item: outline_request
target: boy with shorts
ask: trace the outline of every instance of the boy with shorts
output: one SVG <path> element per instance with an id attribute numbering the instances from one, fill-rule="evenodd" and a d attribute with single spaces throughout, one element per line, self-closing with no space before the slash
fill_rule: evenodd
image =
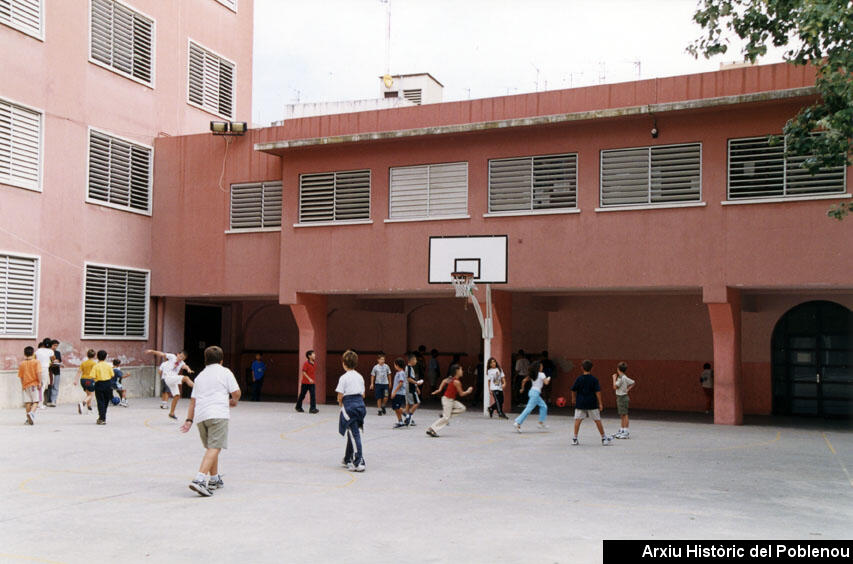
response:
<path id="1" fill-rule="evenodd" d="M 408 386 L 405 369 L 406 365 L 405 361 L 401 358 L 397 358 L 394 362 L 396 370 L 394 378 L 394 386 L 391 394 L 392 400 L 391 406 L 397 417 L 397 422 L 393 428 L 401 428 L 406 425 L 402 415 L 406 405 L 406 398 Z"/>
<path id="2" fill-rule="evenodd" d="M 122 381 L 125 376 L 120 368 L 121 360 L 117 358 L 113 360 L 113 377 L 112 388 L 119 394 L 120 400 L 119 406 L 128 407 L 128 403 L 126 399 L 126 391 L 123 386 Z"/>
<path id="3" fill-rule="evenodd" d="M 377 403 L 378 413 L 380 416 L 386 414 L 386 410 L 385 405 L 387 404 L 389 393 L 389 376 L 391 371 L 389 366 L 385 362 L 385 355 L 380 353 L 377 358 L 377 363 L 371 371 L 371 376 L 370 389 L 373 390 L 375 385 L 375 398 Z"/>
<path id="4" fill-rule="evenodd" d="M 97 362 L 94 360 L 96 353 L 92 348 L 87 351 L 87 360 L 83 361 L 78 368 L 78 375 L 80 384 L 86 395 L 85 400 L 78 403 L 78 414 L 82 414 L 84 405 L 85 405 L 88 411 L 92 411 L 92 400 L 95 389 L 94 385 L 94 381 L 91 376 L 91 372 Z"/>
<path id="5" fill-rule="evenodd" d="M 613 388 L 615 392 L 617 404 L 617 412 L 620 416 L 621 420 L 621 426 L 618 432 L 613 435 L 616 439 L 626 439 L 630 438 L 628 413 L 629 401 L 628 392 L 635 386 L 635 381 L 629 378 L 626 374 L 628 366 L 624 361 L 617 364 L 617 373 L 612 375 L 613 384 Z"/>
<path id="6" fill-rule="evenodd" d="M 363 472 L 365 468 L 360 431 L 363 427 L 366 410 L 364 402 L 365 389 L 363 376 L 357 370 L 358 354 L 351 350 L 346 350 L 342 356 L 342 365 L 345 372 L 340 378 L 335 390 L 337 394 L 337 403 L 341 408 L 339 420 L 339 433 L 347 438 L 347 442 L 343 463 L 350 471 Z"/>
<path id="7" fill-rule="evenodd" d="M 177 419 L 175 412 L 176 408 L 181 396 L 181 383 L 186 384 L 191 388 L 194 386 L 193 381 L 187 376 L 180 373 L 184 369 L 189 375 L 194 373 L 184 362 L 187 357 L 186 352 L 182 350 L 178 354 L 166 353 L 150 349 L 145 351 L 146 354 L 152 354 L 165 359 L 159 368 L 165 385 L 163 392 L 162 398 L 164 402 L 167 395 L 172 396 L 171 408 L 168 416 L 173 419 Z M 166 407 L 161 403 L 161 408 Z"/>
<path id="8" fill-rule="evenodd" d="M 209 346 L 204 351 L 205 369 L 196 377 L 185 422 L 180 429 L 182 433 L 187 433 L 196 419 L 202 444 L 206 450 L 196 477 L 189 483 L 189 488 L 205 498 L 211 496 L 214 490 L 225 486 L 218 472 L 218 458 L 222 448 L 227 448 L 228 438 L 228 425 L 230 417 L 230 407 L 236 407 L 241 395 L 241 391 L 234 375 L 230 370 L 222 365 L 224 354 L 219 346 Z"/>
<path id="9" fill-rule="evenodd" d="M 575 406 L 574 423 L 574 433 L 571 444 L 579 446 L 578 433 L 583 418 L 589 417 L 593 419 L 601 435 L 601 446 L 611 446 L 612 438 L 606 435 L 600 419 L 600 413 L 603 409 L 599 381 L 590 373 L 593 363 L 589 360 L 584 360 L 582 364 L 583 374 L 577 378 L 571 389 L 572 395 L 572 401 Z"/>
<path id="10" fill-rule="evenodd" d="M 406 398 L 408 406 L 406 412 L 405 425 L 410 426 L 416 426 L 413 416 L 421 402 L 419 394 L 420 390 L 419 386 L 423 384 L 423 379 L 419 379 L 416 367 L 418 363 L 418 359 L 416 354 L 413 353 L 408 356 L 408 364 L 406 368 L 406 376 L 408 387 Z"/>
<path id="11" fill-rule="evenodd" d="M 21 381 L 24 406 L 25 406 L 26 419 L 25 423 L 29 425 L 34 425 L 34 420 L 39 400 L 39 391 L 41 367 L 39 360 L 35 358 L 33 346 L 27 346 L 24 350 L 25 359 L 20 364 L 18 370 L 18 376 Z"/>

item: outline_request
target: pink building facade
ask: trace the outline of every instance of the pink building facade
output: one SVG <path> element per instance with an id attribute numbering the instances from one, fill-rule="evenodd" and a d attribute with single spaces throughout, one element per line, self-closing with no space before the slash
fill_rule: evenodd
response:
<path id="1" fill-rule="evenodd" d="M 853 237 L 853 223 L 829 220 L 827 206 L 851 197 L 849 171 L 842 168 L 804 178 L 797 162 L 769 140 L 799 108 L 814 100 L 813 73 L 803 66 L 771 65 L 654 80 L 393 110 L 299 119 L 229 140 L 208 135 L 157 138 L 152 241 L 152 288 L 157 318 L 166 339 L 188 336 L 191 349 L 219 336 L 241 376 L 256 352 L 264 352 L 271 368 L 265 392 L 294 396 L 300 360 L 309 348 L 318 351 L 321 399 L 332 393 L 342 350 L 352 347 L 363 354 L 362 371 L 368 373 L 378 350 L 393 357 L 422 345 L 439 350 L 443 370 L 455 352 L 471 367 L 482 345 L 477 320 L 447 286 L 427 283 L 430 236 L 506 235 L 509 281 L 494 287 L 495 329 L 492 352 L 504 368 L 511 366 L 513 350 L 548 351 L 558 368 L 552 394 L 567 396 L 582 359 L 591 358 L 603 383 L 622 359 L 639 382 L 631 402 L 636 409 L 700 411 L 706 406 L 698 377 L 706 361 L 715 368 L 714 421 L 738 425 L 746 414 L 850 415 L 853 273 L 845 254 Z M 615 405 L 613 393 L 604 385 L 605 404 Z"/>
<path id="2" fill-rule="evenodd" d="M 24 347 L 49 336 L 60 341 L 65 363 L 63 387 L 71 387 L 74 371 L 88 349 L 104 349 L 147 377 L 136 393 L 151 393 L 154 384 L 152 360 L 141 353 L 159 341 L 151 297 L 153 208 L 157 197 L 155 139 L 208 130 L 210 120 L 248 120 L 251 112 L 253 0 L 190 0 L 170 3 L 154 0 L 51 2 L 44 0 L 11 0 L 0 14 L 0 181 L 0 405 L 17 405 L 21 397 L 15 371 Z M 73 400 L 62 391 L 59 399 Z"/>

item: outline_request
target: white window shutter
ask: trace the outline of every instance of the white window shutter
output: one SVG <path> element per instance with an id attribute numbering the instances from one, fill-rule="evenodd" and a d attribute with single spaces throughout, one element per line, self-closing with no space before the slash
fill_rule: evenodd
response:
<path id="1" fill-rule="evenodd" d="M 428 213 L 428 193 L 429 171 L 427 166 L 413 166 L 409 167 L 395 167 L 390 169 L 390 204 L 389 217 L 393 219 L 418 218 L 426 217 Z"/>
<path id="2" fill-rule="evenodd" d="M 6 24 L 21 30 L 29 34 L 40 38 L 42 34 L 42 17 L 41 0 L 0 0 L 0 23 Z"/>
<path id="3" fill-rule="evenodd" d="M 370 189 L 370 170 L 365 170 L 357 171 L 335 172 L 335 221 L 369 219 Z"/>
<path id="4" fill-rule="evenodd" d="M 38 272 L 38 259 L 0 254 L 0 336 L 35 336 L 36 330 Z"/>
<path id="5" fill-rule="evenodd" d="M 489 160 L 489 211 L 493 213 L 516 211 L 529 211 L 568 208 L 575 208 L 577 199 L 577 154 L 571 154 Z"/>
<path id="6" fill-rule="evenodd" d="M 467 215 L 468 193 L 468 175 L 467 162 L 459 163 L 437 164 L 429 166 L 429 217 Z"/>
<path id="7" fill-rule="evenodd" d="M 276 182 L 274 183 L 264 183 L 262 189 L 263 204 L 262 219 L 262 225 L 264 228 L 281 227 L 282 207 L 282 182 Z"/>
<path id="8" fill-rule="evenodd" d="M 532 161 L 529 157 L 489 160 L 489 212 L 500 212 L 532 209 Z"/>
<path id="9" fill-rule="evenodd" d="M 89 151 L 89 184 L 88 195 L 90 199 L 101 201 L 123 208 L 145 212 L 149 211 L 150 202 L 152 150 L 91 129 Z"/>
<path id="10" fill-rule="evenodd" d="M 147 337 L 147 318 L 149 294 L 148 283 L 148 273 L 143 271 L 91 265 L 87 265 L 85 274 L 84 315 L 84 338 L 115 337 L 142 338 Z"/>
<path id="11" fill-rule="evenodd" d="M 300 198 L 299 219 L 300 223 L 341 221 L 370 219 L 370 171 L 366 170 L 337 172 L 300 174 Z"/>
<path id="12" fill-rule="evenodd" d="M 601 151 L 601 203 L 602 207 L 615 206 L 656 205 L 675 203 L 697 202 L 701 200 L 701 143 L 689 143 L 685 144 L 610 150 Z"/>
<path id="13" fill-rule="evenodd" d="M 230 226 L 231 230 L 279 227 L 281 223 L 282 201 L 282 185 L 280 182 L 262 183 L 231 185 L 231 197 Z"/>
<path id="14" fill-rule="evenodd" d="M 601 153 L 601 206 L 607 206 L 639 205 L 648 203 L 649 181 L 649 153 L 648 148 L 606 150 Z"/>
<path id="15" fill-rule="evenodd" d="M 390 177 L 390 201 L 389 218 L 394 219 L 414 219 L 432 217 L 464 215 L 467 213 L 468 181 L 466 162 L 461 162 L 391 168 Z"/>
<path id="16" fill-rule="evenodd" d="M 0 181 L 4 181 L 17 186 L 35 190 L 40 189 L 41 149 L 41 139 L 42 117 L 41 113 L 0 100 Z"/>
<path id="17" fill-rule="evenodd" d="M 233 63 L 215 55 L 194 42 L 190 42 L 189 53 L 189 77 L 188 98 L 190 103 L 197 105 L 210 112 L 228 118 L 233 117 L 234 91 L 235 84 L 234 67 Z"/>
<path id="18" fill-rule="evenodd" d="M 92 0 L 91 19 L 91 34 L 90 54 L 92 58 L 120 73 L 137 79 L 147 84 L 151 84 L 154 37 L 154 25 L 152 20 L 112 0 Z"/>

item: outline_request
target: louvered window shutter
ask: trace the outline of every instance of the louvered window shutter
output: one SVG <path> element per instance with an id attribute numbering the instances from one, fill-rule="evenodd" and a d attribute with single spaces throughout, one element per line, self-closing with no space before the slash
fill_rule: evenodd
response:
<path id="1" fill-rule="evenodd" d="M 787 157 L 785 141 L 771 145 L 769 136 L 755 138 L 733 139 L 729 141 L 728 153 L 728 200 L 787 197 L 840 193 L 845 192 L 845 166 L 821 168 L 815 175 L 811 175 L 808 170 L 801 167 L 807 156 Z"/>
<path id="2" fill-rule="evenodd" d="M 661 205 L 675 203 L 697 202 L 701 200 L 701 146 L 698 142 L 689 144 L 610 150 L 601 151 L 601 207 L 648 205 Z"/>
<path id="3" fill-rule="evenodd" d="M 390 180 L 390 203 L 389 216 L 392 219 L 422 218 L 467 215 L 468 184 L 467 162 L 405 167 L 396 167 L 391 169 Z"/>
<path id="4" fill-rule="evenodd" d="M 150 203 L 152 150 L 90 129 L 89 160 L 89 182 L 88 195 L 90 199 L 105 202 L 118 207 L 148 212 Z"/>
<path id="5" fill-rule="evenodd" d="M 282 184 L 278 182 L 231 185 L 231 217 L 230 226 L 231 230 L 280 227 L 281 223 L 282 201 Z"/>
<path id="6" fill-rule="evenodd" d="M 299 218 L 300 223 L 317 222 L 346 221 L 370 219 L 370 170 L 336 172 L 304 174 L 300 175 L 300 199 Z"/>
<path id="7" fill-rule="evenodd" d="M 38 259 L 0 254 L 0 336 L 35 336 L 36 328 L 38 274 Z"/>
<path id="8" fill-rule="evenodd" d="M 489 160 L 489 209 L 490 213 L 575 208 L 577 199 L 577 154 L 572 154 Z"/>
<path id="9" fill-rule="evenodd" d="M 41 139 L 42 117 L 40 113 L 0 100 L 0 181 L 28 189 L 36 190 L 40 188 Z"/>
<path id="10" fill-rule="evenodd" d="M 147 334 L 148 273 L 143 271 L 87 265 L 84 301 L 84 338 L 113 337 L 146 338 Z"/>
<path id="11" fill-rule="evenodd" d="M 236 12 L 237 10 L 237 0 L 217 0 L 219 3 L 223 5 Z"/>
<path id="12" fill-rule="evenodd" d="M 188 99 L 191 104 L 197 105 L 210 112 L 228 118 L 233 117 L 234 89 L 234 64 L 219 57 L 194 43 L 190 41 L 189 60 L 189 85 Z"/>
<path id="13" fill-rule="evenodd" d="M 92 0 L 91 21 L 91 38 L 90 53 L 92 58 L 120 73 L 137 79 L 147 84 L 152 83 L 153 35 L 153 21 L 126 7 L 111 0 Z"/>
<path id="14" fill-rule="evenodd" d="M 31 35 L 38 37 L 42 37 L 42 27 L 41 0 L 0 0 L 0 23 L 6 24 L 21 30 Z"/>

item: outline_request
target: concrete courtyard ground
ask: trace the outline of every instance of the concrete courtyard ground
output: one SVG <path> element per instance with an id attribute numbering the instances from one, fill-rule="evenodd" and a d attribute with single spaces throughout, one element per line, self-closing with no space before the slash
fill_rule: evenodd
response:
<path id="1" fill-rule="evenodd" d="M 840 539 L 853 537 L 853 433 L 849 423 L 758 418 L 741 427 L 711 426 L 709 416 L 635 413 L 631 438 L 603 448 L 591 421 L 582 424 L 579 447 L 571 447 L 568 409 L 549 417 L 549 431 L 537 432 L 533 415 L 519 436 L 508 422 L 469 412 L 453 420 L 437 440 L 423 433 L 438 411 L 425 409 L 416 414 L 417 428 L 392 430 L 393 416 L 379 417 L 369 410 L 364 439 L 367 472 L 354 475 L 339 466 L 345 441 L 337 433 L 336 407 L 322 405 L 320 414 L 296 414 L 291 403 L 241 403 L 232 413 L 230 448 L 219 459 L 226 486 L 211 498 L 201 498 L 187 488 L 203 455 L 196 429 L 183 436 L 153 398 L 110 409 L 107 426 L 96 426 L 94 415 L 79 415 L 71 405 L 40 411 L 35 427 L 25 426 L 23 410 L 0 410 L 0 562 L 88 563 L 93 562 L 219 562 L 600 562 L 602 538 Z M 618 429 L 615 413 L 604 413 L 608 432 Z M 182 401 L 178 412 L 182 421 L 188 402 Z"/>

